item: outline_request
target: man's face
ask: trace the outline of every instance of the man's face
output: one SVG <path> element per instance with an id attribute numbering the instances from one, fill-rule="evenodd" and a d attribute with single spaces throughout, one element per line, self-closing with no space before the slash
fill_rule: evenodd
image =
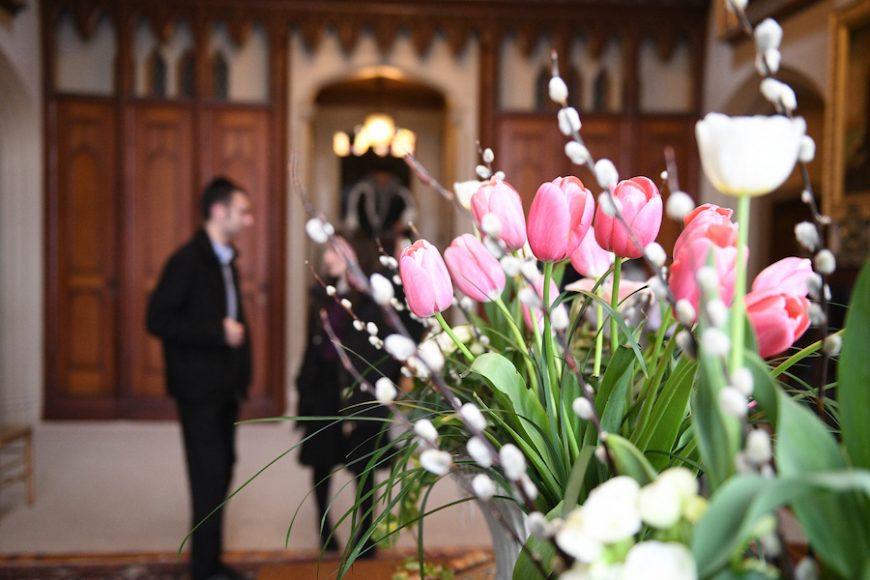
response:
<path id="1" fill-rule="evenodd" d="M 228 239 L 235 239 L 243 230 L 253 225 L 254 219 L 251 209 L 251 201 L 249 196 L 245 192 L 234 191 L 227 205 L 216 204 L 214 215 Z"/>

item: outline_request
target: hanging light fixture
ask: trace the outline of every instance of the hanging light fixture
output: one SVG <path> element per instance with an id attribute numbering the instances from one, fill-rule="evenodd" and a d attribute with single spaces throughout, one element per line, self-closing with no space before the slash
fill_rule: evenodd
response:
<path id="1" fill-rule="evenodd" d="M 374 113 L 366 116 L 363 124 L 354 128 L 353 136 L 343 131 L 336 132 L 333 136 L 333 152 L 340 157 L 345 157 L 351 154 L 358 156 L 363 155 L 370 149 L 382 157 L 389 155 L 401 157 L 408 153 L 413 153 L 416 145 L 416 135 L 408 129 L 404 128 L 397 129 L 393 117 L 383 113 Z"/>

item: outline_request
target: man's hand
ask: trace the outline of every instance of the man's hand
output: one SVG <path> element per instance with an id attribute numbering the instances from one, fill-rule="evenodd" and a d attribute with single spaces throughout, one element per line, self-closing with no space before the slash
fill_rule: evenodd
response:
<path id="1" fill-rule="evenodd" d="M 243 325 L 237 321 L 226 316 L 223 321 L 225 338 L 226 343 L 233 348 L 237 348 L 243 345 L 245 341 L 245 329 Z"/>

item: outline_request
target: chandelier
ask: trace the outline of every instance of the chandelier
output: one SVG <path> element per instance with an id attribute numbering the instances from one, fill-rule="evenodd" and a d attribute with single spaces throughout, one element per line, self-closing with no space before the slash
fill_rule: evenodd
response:
<path id="1" fill-rule="evenodd" d="M 414 132 L 405 128 L 397 128 L 392 117 L 383 113 L 374 113 L 366 116 L 362 125 L 357 125 L 351 133 L 340 131 L 335 132 L 333 136 L 333 152 L 340 157 L 346 157 L 350 155 L 360 156 L 371 150 L 379 156 L 384 157 L 390 155 L 397 157 L 402 157 L 407 153 L 414 153 L 416 142 L 416 136 Z"/>

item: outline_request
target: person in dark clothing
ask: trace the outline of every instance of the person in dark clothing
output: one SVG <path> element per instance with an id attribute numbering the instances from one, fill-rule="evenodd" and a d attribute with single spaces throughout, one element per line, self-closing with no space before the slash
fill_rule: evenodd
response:
<path id="1" fill-rule="evenodd" d="M 205 187 L 202 198 L 203 227 L 169 258 L 148 304 L 147 325 L 150 332 L 161 339 L 163 345 L 167 390 L 176 402 L 182 429 L 192 507 L 192 527 L 199 526 L 193 533 L 191 548 L 191 576 L 193 580 L 242 578 L 239 574 L 221 562 L 223 509 L 206 518 L 226 497 L 230 486 L 235 458 L 235 424 L 238 418 L 240 400 L 244 400 L 251 378 L 251 352 L 236 261 L 237 253 L 231 242 L 244 230 L 253 224 L 250 197 L 242 188 L 225 178 L 215 178 Z"/>
<path id="2" fill-rule="evenodd" d="M 338 550 L 338 544 L 328 513 L 331 471 L 343 463 L 357 478 L 358 494 L 361 499 L 359 510 L 361 531 L 370 529 L 373 519 L 373 473 L 366 469 L 370 460 L 380 447 L 387 444 L 386 420 L 389 416 L 387 408 L 375 403 L 371 394 L 362 391 L 351 374 L 341 364 L 338 353 L 326 332 L 319 312 L 325 312 L 333 331 L 341 342 L 356 370 L 373 383 L 383 375 L 397 383 L 400 367 L 385 352 L 370 345 L 368 331 L 355 330 L 351 316 L 337 301 L 346 298 L 351 302 L 354 311 L 360 320 L 376 324 L 382 337 L 388 334 L 381 309 L 371 298 L 357 289 L 361 285 L 354 281 L 343 256 L 353 256 L 367 275 L 374 271 L 377 260 L 374 242 L 357 235 L 348 243 L 341 239 L 339 248 L 327 247 L 323 257 L 325 282 L 336 287 L 335 296 L 330 296 L 318 285 L 312 288 L 308 330 L 308 344 L 296 381 L 299 394 L 298 415 L 334 417 L 344 415 L 349 417 L 336 424 L 334 420 L 299 421 L 296 426 L 303 430 L 304 438 L 300 452 L 300 463 L 313 467 L 313 481 L 320 517 L 321 547 L 327 551 Z M 360 557 L 372 557 L 376 553 L 370 541 Z M 353 420 L 357 417 L 382 419 L 385 421 Z"/>

